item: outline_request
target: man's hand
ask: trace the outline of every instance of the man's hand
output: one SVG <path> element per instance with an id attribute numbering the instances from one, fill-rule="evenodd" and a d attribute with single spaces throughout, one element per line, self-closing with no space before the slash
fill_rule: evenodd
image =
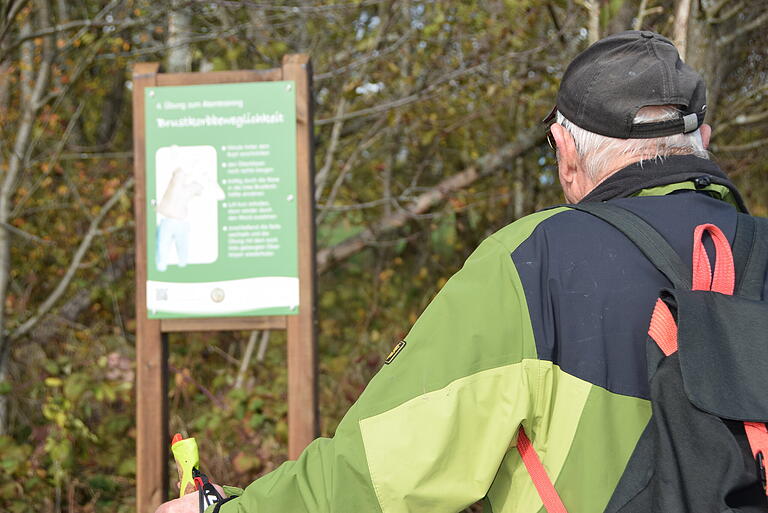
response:
<path id="1" fill-rule="evenodd" d="M 164 503 L 157 509 L 155 513 L 199 513 L 199 491 L 187 494 L 177 499 Z M 224 491 L 219 485 L 214 485 L 221 496 L 226 497 Z"/>

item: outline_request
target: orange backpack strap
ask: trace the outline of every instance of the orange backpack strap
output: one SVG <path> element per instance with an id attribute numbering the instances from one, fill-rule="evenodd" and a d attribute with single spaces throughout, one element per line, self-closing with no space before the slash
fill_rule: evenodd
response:
<path id="1" fill-rule="evenodd" d="M 766 485 L 766 465 L 765 460 L 768 456 L 768 430 L 765 423 L 751 422 L 744 422 L 745 431 L 753 455 L 759 468 L 759 472 L 762 486 L 768 496 L 768 488 Z"/>
<path id="2" fill-rule="evenodd" d="M 758 300 L 762 298 L 762 294 L 766 272 L 765 260 L 768 253 L 768 221 L 743 214 L 739 214 L 737 221 L 736 235 L 733 246 L 733 256 L 737 267 L 741 272 L 737 282 L 737 293 L 745 297 Z M 757 463 L 762 484 L 768 496 L 768 489 L 766 481 L 766 459 L 768 459 L 768 430 L 765 423 L 755 422 L 744 422 L 745 431 L 752 454 Z"/>
<path id="3" fill-rule="evenodd" d="M 698 225 L 694 232 L 692 289 L 718 292 L 727 295 L 733 295 L 736 281 L 734 259 L 730 244 L 721 230 L 712 224 Z M 677 350 L 677 327 L 674 319 L 666 304 L 659 299 L 654 310 L 648 334 L 668 357 Z M 768 496 L 765 460 L 768 456 L 768 430 L 765 423 L 757 422 L 744 422 L 744 427 L 751 451 L 757 463 L 763 488 Z M 716 250 L 714 272 L 711 266 L 702 241 L 704 232 L 710 233 Z"/>
<path id="4" fill-rule="evenodd" d="M 517 449 L 527 470 L 542 501 L 547 513 L 568 513 L 535 450 L 521 425 L 518 432 Z"/>
<path id="5" fill-rule="evenodd" d="M 735 273 L 734 260 L 730 245 L 727 238 L 717 226 L 710 224 L 703 224 L 695 227 L 692 260 L 693 264 L 692 283 L 692 290 L 698 290 L 713 291 L 728 295 L 733 295 L 735 284 Z M 652 315 L 648 334 L 656 343 L 667 357 L 678 350 L 677 331 L 677 325 L 668 305 L 658 298 Z M 703 243 L 703 237 L 705 232 L 709 233 L 712 238 L 716 252 L 714 274 Z"/>

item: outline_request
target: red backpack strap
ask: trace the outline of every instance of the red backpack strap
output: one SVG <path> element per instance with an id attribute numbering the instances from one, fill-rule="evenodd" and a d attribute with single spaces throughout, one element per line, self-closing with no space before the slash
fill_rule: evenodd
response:
<path id="1" fill-rule="evenodd" d="M 735 266 L 731 247 L 725 235 L 716 225 L 704 224 L 696 227 L 694 232 L 692 289 L 717 292 L 727 295 L 733 295 L 735 286 Z M 678 346 L 676 323 L 666 303 L 659 299 L 655 305 L 648 334 L 667 356 L 675 352 Z M 744 429 L 753 455 L 758 465 L 763 488 L 768 496 L 765 460 L 768 456 L 768 430 L 765 423 L 755 422 L 744 422 Z M 702 240 L 705 232 L 709 233 L 712 238 L 715 249 L 715 267 L 713 272 Z"/>
<path id="2" fill-rule="evenodd" d="M 677 351 L 678 347 L 678 331 L 676 322 L 668 306 L 661 299 L 657 299 L 651 319 L 648 335 L 653 339 L 667 357 Z"/>
<path id="3" fill-rule="evenodd" d="M 712 224 L 703 224 L 696 227 L 694 231 L 693 252 L 692 259 L 693 265 L 692 290 L 698 290 L 713 291 L 728 295 L 733 295 L 735 284 L 735 272 L 734 261 L 730 245 L 727 238 L 719 228 Z M 666 356 L 675 353 L 678 347 L 677 332 L 677 325 L 671 312 L 665 302 L 658 298 L 652 315 L 648 334 L 657 344 Z M 705 232 L 710 233 L 716 250 L 714 275 L 703 242 L 703 237 Z"/>
<path id="4" fill-rule="evenodd" d="M 733 295 L 735 284 L 735 267 L 731 248 L 727 238 L 719 228 L 712 224 L 703 224 L 696 227 L 694 234 L 694 240 L 692 260 L 693 264 L 693 290 L 713 291 L 728 295 Z M 702 239 L 705 232 L 709 233 L 714 243 L 716 253 L 714 275 L 711 269 L 709 260 Z"/>
<path id="5" fill-rule="evenodd" d="M 766 485 L 766 473 L 765 460 L 768 456 L 768 430 L 765 423 L 751 422 L 744 422 L 745 431 L 753 456 L 758 464 L 761 482 L 764 490 L 766 490 L 766 495 L 768 495 L 768 488 Z"/>
<path id="6" fill-rule="evenodd" d="M 518 432 L 517 449 L 538 493 L 542 501 L 547 513 L 568 513 L 535 450 L 521 425 Z"/>

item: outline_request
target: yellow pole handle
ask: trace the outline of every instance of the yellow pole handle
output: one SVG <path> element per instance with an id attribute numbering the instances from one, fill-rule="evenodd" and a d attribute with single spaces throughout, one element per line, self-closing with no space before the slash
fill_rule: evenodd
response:
<path id="1" fill-rule="evenodd" d="M 199 468 L 199 458 L 198 447 L 195 438 L 191 438 L 183 439 L 180 434 L 174 436 L 171 448 L 175 460 L 180 482 L 180 496 L 194 492 L 196 489 L 192 472 L 193 468 Z"/>

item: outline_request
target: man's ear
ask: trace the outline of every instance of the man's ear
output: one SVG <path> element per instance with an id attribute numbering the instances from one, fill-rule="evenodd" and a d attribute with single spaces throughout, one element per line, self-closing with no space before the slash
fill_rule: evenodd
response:
<path id="1" fill-rule="evenodd" d="M 556 144 L 558 155 L 557 154 L 559 176 L 562 186 L 565 188 L 574 181 L 578 168 L 578 155 L 573 137 L 560 123 L 554 123 L 550 128 L 551 132 Z"/>
<path id="2" fill-rule="evenodd" d="M 710 141 L 712 130 L 711 126 L 705 123 L 701 125 L 699 129 L 704 149 L 708 149 Z"/>

